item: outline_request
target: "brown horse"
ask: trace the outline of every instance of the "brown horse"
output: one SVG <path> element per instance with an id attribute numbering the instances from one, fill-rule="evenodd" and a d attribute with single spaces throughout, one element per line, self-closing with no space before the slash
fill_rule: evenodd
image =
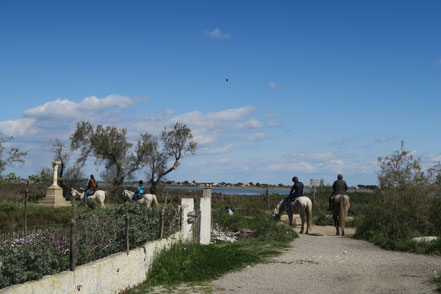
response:
<path id="1" fill-rule="evenodd" d="M 334 196 L 333 197 L 331 201 L 332 210 L 333 214 L 334 224 L 336 228 L 336 235 L 340 235 L 339 229 L 341 228 L 342 234 L 343 237 L 345 234 L 344 230 L 345 224 L 345 220 L 347 216 L 348 211 L 350 207 L 350 201 L 348 195 L 338 194 Z"/>

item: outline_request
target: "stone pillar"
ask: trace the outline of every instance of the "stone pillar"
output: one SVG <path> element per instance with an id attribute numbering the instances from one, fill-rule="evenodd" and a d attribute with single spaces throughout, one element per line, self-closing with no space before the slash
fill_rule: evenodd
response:
<path id="1" fill-rule="evenodd" d="M 189 215 L 187 215 L 191 212 L 195 213 L 194 212 L 194 199 L 192 198 L 182 198 L 181 200 L 181 204 L 183 208 L 182 225 L 182 232 L 184 235 L 185 240 L 191 240 L 193 236 L 192 228 L 192 224 L 188 223 Z"/>
<path id="2" fill-rule="evenodd" d="M 212 193 L 211 188 L 204 188 L 203 191 L 203 196 L 200 200 L 200 212 L 201 210 L 200 228 L 199 243 L 202 244 L 207 245 L 210 243 L 211 237 L 211 197 Z"/>
<path id="3" fill-rule="evenodd" d="M 71 206 L 70 202 L 65 200 L 63 196 L 63 192 L 62 188 L 58 186 L 57 180 L 58 176 L 58 166 L 62 163 L 59 161 L 55 161 L 51 162 L 54 170 L 53 173 L 53 181 L 52 185 L 48 187 L 46 196 L 37 204 L 44 206 L 55 207 Z"/>

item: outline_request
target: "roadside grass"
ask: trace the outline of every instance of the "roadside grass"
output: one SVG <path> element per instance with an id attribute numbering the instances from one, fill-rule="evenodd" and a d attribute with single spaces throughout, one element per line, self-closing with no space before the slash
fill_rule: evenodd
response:
<path id="1" fill-rule="evenodd" d="M 437 287 L 436 290 L 439 293 L 441 293 L 441 275 L 437 275 L 439 276 L 434 277 L 428 281 L 433 284 Z"/>
<path id="2" fill-rule="evenodd" d="M 148 293 L 154 286 L 168 287 L 175 287 L 182 284 L 199 284 L 210 281 L 228 273 L 259 262 L 264 262 L 270 257 L 279 255 L 282 249 L 290 246 L 291 242 L 298 236 L 294 230 L 282 222 L 278 222 L 273 219 L 270 211 L 265 211 L 260 205 L 252 208 L 253 204 L 245 202 L 237 206 L 233 215 L 229 215 L 224 208 L 223 203 L 214 202 L 212 209 L 212 222 L 224 232 L 239 232 L 239 241 L 234 243 L 220 242 L 208 245 L 203 245 L 191 243 L 178 243 L 163 251 L 156 257 L 149 271 L 146 282 L 127 293 Z"/>

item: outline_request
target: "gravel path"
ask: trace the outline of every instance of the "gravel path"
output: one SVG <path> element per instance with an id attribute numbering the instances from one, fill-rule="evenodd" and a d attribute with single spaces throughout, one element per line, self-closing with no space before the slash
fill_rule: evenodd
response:
<path id="1" fill-rule="evenodd" d="M 367 242 L 350 238 L 354 231 L 346 228 L 347 237 L 335 236 L 335 229 L 331 227 L 314 226 L 312 235 L 302 235 L 292 243 L 292 248 L 288 248 L 283 254 L 264 264 L 259 264 L 248 267 L 238 272 L 228 274 L 210 284 L 214 293 L 355 293 L 359 294 L 364 293 L 433 293 L 434 287 L 426 281 L 437 273 L 441 272 L 441 258 L 437 257 L 390 251 L 383 250 Z"/>

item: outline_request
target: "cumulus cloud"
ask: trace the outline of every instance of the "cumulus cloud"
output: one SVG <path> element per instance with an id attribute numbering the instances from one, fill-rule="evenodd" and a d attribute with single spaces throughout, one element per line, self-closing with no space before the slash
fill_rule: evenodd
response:
<path id="1" fill-rule="evenodd" d="M 36 119 L 32 118 L 23 118 L 21 119 L 15 120 L 11 120 L 0 122 L 0 132 L 3 134 L 10 136 L 19 136 L 27 134 L 34 134 L 38 131 L 33 127 L 36 121 Z"/>
<path id="2" fill-rule="evenodd" d="M 221 29 L 217 28 L 211 31 L 204 30 L 204 35 L 210 37 L 208 38 L 223 39 L 227 39 L 231 37 L 232 36 L 228 33 L 223 33 L 222 34 Z"/>
<path id="3" fill-rule="evenodd" d="M 67 119 L 79 119 L 85 116 L 85 114 L 90 114 L 95 112 L 105 110 L 113 107 L 120 108 L 126 108 L 136 103 L 136 100 L 129 97 L 114 95 L 110 95 L 101 99 L 95 96 L 86 97 L 78 103 L 65 99 L 56 99 L 55 101 L 51 101 L 37 107 L 25 110 L 24 115 L 26 117 L 32 117 L 42 119 L 60 118 Z"/>
<path id="4" fill-rule="evenodd" d="M 277 89 L 278 87 L 278 85 L 274 82 L 270 81 L 268 84 L 269 87 L 273 89 Z"/>

